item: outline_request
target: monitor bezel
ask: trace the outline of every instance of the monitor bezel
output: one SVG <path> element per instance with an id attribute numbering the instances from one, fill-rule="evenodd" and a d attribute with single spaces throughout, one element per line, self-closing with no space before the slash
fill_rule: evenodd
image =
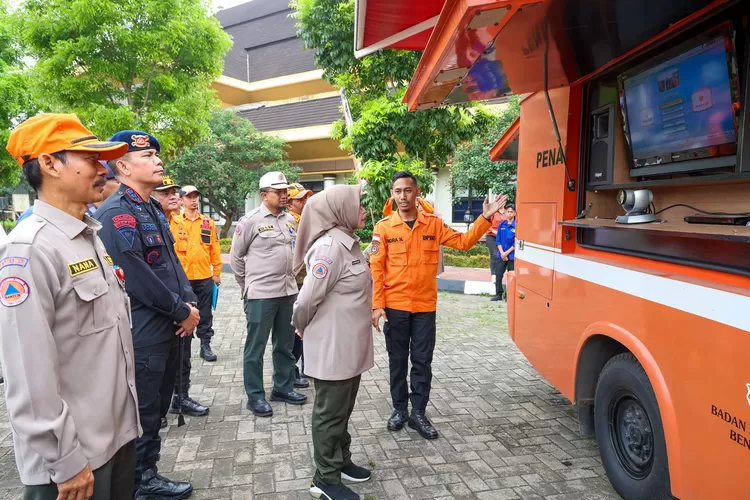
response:
<path id="1" fill-rule="evenodd" d="M 731 22 L 725 22 L 690 39 L 658 55 L 619 74 L 617 78 L 620 111 L 622 115 L 622 125 L 632 168 L 630 172 L 632 177 L 669 173 L 708 170 L 736 165 L 739 140 L 739 124 L 740 96 L 739 71 L 736 42 L 736 33 Z M 667 154 L 642 158 L 635 158 L 630 135 L 627 106 L 624 89 L 625 81 L 714 39 L 723 37 L 725 41 L 728 74 L 734 114 L 735 140 L 721 145 L 674 151 Z M 699 151 L 702 156 L 695 158 L 684 158 L 692 153 L 696 155 Z"/>

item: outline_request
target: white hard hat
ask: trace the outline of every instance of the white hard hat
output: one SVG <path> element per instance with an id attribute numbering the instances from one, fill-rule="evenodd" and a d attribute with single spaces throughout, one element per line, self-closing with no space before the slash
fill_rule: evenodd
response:
<path id="1" fill-rule="evenodd" d="M 259 185 L 259 189 L 269 188 L 278 189 L 287 189 L 289 185 L 285 176 L 282 172 L 275 171 L 277 172 L 269 172 L 265 174 L 260 178 Z"/>

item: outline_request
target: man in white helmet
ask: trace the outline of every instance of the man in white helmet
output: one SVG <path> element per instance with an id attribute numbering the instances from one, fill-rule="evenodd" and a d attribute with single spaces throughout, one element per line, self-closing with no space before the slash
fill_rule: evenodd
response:
<path id="1" fill-rule="evenodd" d="M 293 251 L 296 238 L 296 220 L 285 210 L 288 202 L 288 184 L 283 172 L 270 172 L 260 177 L 259 188 L 262 201 L 261 206 L 242 217 L 238 223 L 231 245 L 231 264 L 236 279 L 242 290 L 248 331 L 244 352 L 244 385 L 248 400 L 247 406 L 256 416 L 267 417 L 272 415 L 273 409 L 266 400 L 263 385 L 263 358 L 268 337 L 272 333 L 274 375 L 271 400 L 300 405 L 306 402 L 308 397 L 293 390 L 295 375 L 295 359 L 293 352 L 295 332 L 291 324 L 292 310 L 299 290 L 293 272 Z"/>

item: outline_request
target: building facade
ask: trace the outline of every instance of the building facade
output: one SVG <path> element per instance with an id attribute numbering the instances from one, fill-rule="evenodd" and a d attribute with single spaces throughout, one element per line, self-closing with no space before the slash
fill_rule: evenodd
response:
<path id="1" fill-rule="evenodd" d="M 339 91 L 322 78 L 323 71 L 315 67 L 314 52 L 304 48 L 303 41 L 299 38 L 288 0 L 255 0 L 215 13 L 225 31 L 232 37 L 233 46 L 226 56 L 223 75 L 212 85 L 225 108 L 232 110 L 251 121 L 260 132 L 282 138 L 288 143 L 288 161 L 302 169 L 301 182 L 316 193 L 331 185 L 346 183 L 356 169 L 356 161 L 349 153 L 341 149 L 338 141 L 331 138 L 332 124 L 341 118 L 342 99 Z M 246 205 L 246 210 L 250 210 L 260 204 L 258 196 L 251 196 Z"/>

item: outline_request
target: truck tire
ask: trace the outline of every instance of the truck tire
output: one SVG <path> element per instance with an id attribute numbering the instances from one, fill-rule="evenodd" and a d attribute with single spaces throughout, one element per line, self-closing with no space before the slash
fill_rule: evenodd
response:
<path id="1" fill-rule="evenodd" d="M 632 354 L 624 353 L 611 358 L 602 369 L 597 383 L 594 408 L 595 432 L 604 468 L 615 490 L 626 500 L 661 500 L 672 499 L 665 438 L 657 401 L 651 384 L 642 366 Z"/>

